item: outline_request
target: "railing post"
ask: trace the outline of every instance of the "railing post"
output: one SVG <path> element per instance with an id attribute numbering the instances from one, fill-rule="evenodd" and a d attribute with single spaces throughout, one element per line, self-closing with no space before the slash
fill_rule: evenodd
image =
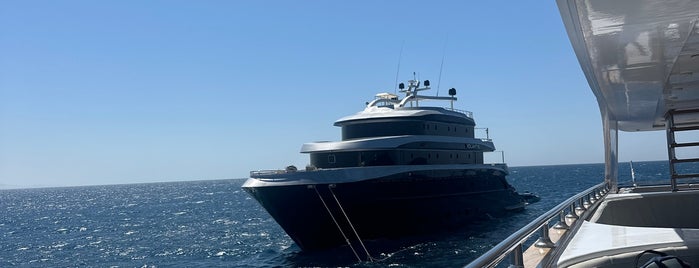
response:
<path id="1" fill-rule="evenodd" d="M 541 235 L 539 239 L 535 242 L 534 246 L 538 248 L 554 248 L 555 244 L 551 241 L 549 234 L 549 225 L 547 221 L 540 229 L 541 233 Z"/>
<path id="2" fill-rule="evenodd" d="M 590 197 L 591 194 L 587 194 L 585 198 L 584 196 L 581 201 L 582 201 L 582 207 L 585 209 L 589 209 L 590 205 L 591 207 L 591 202 L 588 200 L 592 199 Z"/>
<path id="3" fill-rule="evenodd" d="M 570 228 L 568 224 L 566 222 L 566 218 L 565 211 L 563 210 L 561 211 L 560 212 L 559 221 L 557 224 L 553 226 L 554 229 L 561 230 L 566 230 Z"/>
<path id="4" fill-rule="evenodd" d="M 573 224 L 579 217 L 576 215 L 575 208 L 575 202 L 574 202 L 570 204 L 570 206 L 568 214 L 565 215 L 566 223 L 569 225 Z"/>
<path id="5" fill-rule="evenodd" d="M 589 198 L 591 203 L 593 203 L 597 202 L 597 201 L 599 198 L 597 194 L 593 195 L 594 194 L 590 194 Z"/>
<path id="6" fill-rule="evenodd" d="M 519 243 L 515 248 L 512 253 L 512 264 L 508 267 L 511 268 L 523 268 L 524 266 L 523 251 L 523 247 L 521 243 Z"/>
<path id="7" fill-rule="evenodd" d="M 584 197 L 582 197 L 577 201 L 573 203 L 577 203 L 576 208 L 575 206 L 575 211 L 576 215 L 581 216 L 586 210 L 583 206 L 583 201 Z"/>

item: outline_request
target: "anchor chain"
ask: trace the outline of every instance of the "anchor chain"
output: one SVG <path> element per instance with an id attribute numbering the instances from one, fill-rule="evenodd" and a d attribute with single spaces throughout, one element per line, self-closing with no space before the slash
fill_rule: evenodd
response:
<path id="1" fill-rule="evenodd" d="M 339 201 L 339 200 L 332 189 L 336 185 L 332 184 L 327 186 L 329 187 L 328 188 L 333 197 L 344 216 L 358 240 L 360 244 L 364 250 L 367 257 L 368 261 L 373 262 L 373 258 L 372 257 L 369 253 L 367 249 L 355 228 L 351 222 L 349 218 Z"/>
<path id="2" fill-rule="evenodd" d="M 348 245 L 354 254 L 357 259 L 361 262 L 362 260 L 359 256 L 357 252 L 353 247 L 348 238 L 331 212 L 329 208 L 319 192 L 315 186 L 311 186 L 315 191 L 319 197 L 319 198 L 330 216 L 338 229 Z"/>

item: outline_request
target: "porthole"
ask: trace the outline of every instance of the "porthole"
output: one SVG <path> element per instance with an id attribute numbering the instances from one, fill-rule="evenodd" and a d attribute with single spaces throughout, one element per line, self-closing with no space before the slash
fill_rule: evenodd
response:
<path id="1" fill-rule="evenodd" d="M 336 158 L 334 154 L 330 154 L 329 156 L 328 154 L 328 163 L 331 164 L 335 164 L 336 162 Z"/>

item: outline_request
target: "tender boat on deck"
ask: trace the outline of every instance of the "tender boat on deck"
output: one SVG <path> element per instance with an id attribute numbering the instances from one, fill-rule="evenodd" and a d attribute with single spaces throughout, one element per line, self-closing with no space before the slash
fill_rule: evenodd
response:
<path id="1" fill-rule="evenodd" d="M 300 152 L 310 154 L 310 165 L 303 171 L 291 166 L 285 170 L 253 171 L 242 187 L 261 204 L 302 250 L 322 249 L 347 244 L 360 260 L 372 260 L 362 241 L 368 239 L 398 237 L 408 234 L 436 232 L 446 227 L 456 227 L 475 219 L 496 217 L 510 211 L 522 210 L 527 203 L 506 180 L 508 169 L 504 163 L 490 164 L 484 163 L 484 152 L 492 152 L 496 149 L 489 138 L 475 138 L 475 122 L 471 113 L 454 109 L 456 89 L 450 89 L 447 97 L 418 95 L 419 91 L 430 89 L 429 81 L 425 81 L 422 88 L 418 80 L 410 80 L 406 88 L 402 82 L 399 87 L 406 96 L 401 99 L 395 94 L 381 93 L 359 113 L 339 119 L 334 125 L 342 128 L 342 141 L 305 143 Z M 451 108 L 422 106 L 429 100 L 451 101 Z"/>
<path id="2" fill-rule="evenodd" d="M 535 220 L 471 263 L 467 267 L 492 267 L 508 258 L 515 267 L 663 267 L 686 267 L 688 263 L 699 267 L 699 187 L 696 183 L 699 176 L 699 100 L 699 1 L 671 0 L 558 0 L 558 5 L 571 42 L 590 86 L 597 99 L 603 120 L 606 168 L 604 182 L 574 196 Z M 670 174 L 669 178 L 656 178 L 666 181 L 666 185 L 643 186 L 639 185 L 620 186 L 617 181 L 618 171 L 617 146 L 618 130 L 631 132 L 657 130 L 666 132 Z M 523 245 L 532 235 L 540 239 L 525 251 Z"/>

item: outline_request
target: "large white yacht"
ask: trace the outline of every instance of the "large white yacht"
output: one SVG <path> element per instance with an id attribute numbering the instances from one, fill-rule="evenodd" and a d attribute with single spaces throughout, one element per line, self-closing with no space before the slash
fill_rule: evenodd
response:
<path id="1" fill-rule="evenodd" d="M 303 171 L 291 166 L 284 170 L 253 171 L 242 187 L 260 203 L 303 251 L 348 245 L 360 260 L 370 260 L 371 256 L 364 247 L 363 240 L 437 231 L 449 226 L 461 226 L 468 221 L 499 216 L 511 211 L 523 210 L 526 202 L 506 180 L 508 169 L 504 163 L 490 164 L 484 162 L 484 152 L 492 152 L 496 149 L 489 137 L 477 138 L 475 124 L 472 113 L 453 109 L 457 89 L 449 89 L 449 96 L 425 96 L 417 93 L 430 88 L 429 81 L 410 80 L 406 85 L 402 83 L 398 86 L 404 97 L 389 93 L 380 93 L 359 113 L 339 119 L 334 124 L 342 129 L 342 141 L 305 143 L 300 152 L 310 154 L 310 164 Z M 447 108 L 426 106 L 427 101 L 447 101 L 452 104 Z"/>
<path id="2" fill-rule="evenodd" d="M 591 89 L 597 99 L 602 117 L 605 152 L 605 175 L 601 183 L 572 197 L 538 218 L 468 265 L 468 267 L 495 267 L 498 263 L 510 261 L 515 267 L 687 267 L 699 264 L 699 187 L 696 183 L 699 174 L 699 84 L 699 1 L 680 0 L 557 0 L 560 12 L 574 50 Z M 630 132 L 647 131 L 666 131 L 670 177 L 657 178 L 666 184 L 645 186 L 634 183 L 625 186 L 618 183 L 618 130 Z M 525 240 L 539 236 L 538 240 L 525 251 Z"/>

